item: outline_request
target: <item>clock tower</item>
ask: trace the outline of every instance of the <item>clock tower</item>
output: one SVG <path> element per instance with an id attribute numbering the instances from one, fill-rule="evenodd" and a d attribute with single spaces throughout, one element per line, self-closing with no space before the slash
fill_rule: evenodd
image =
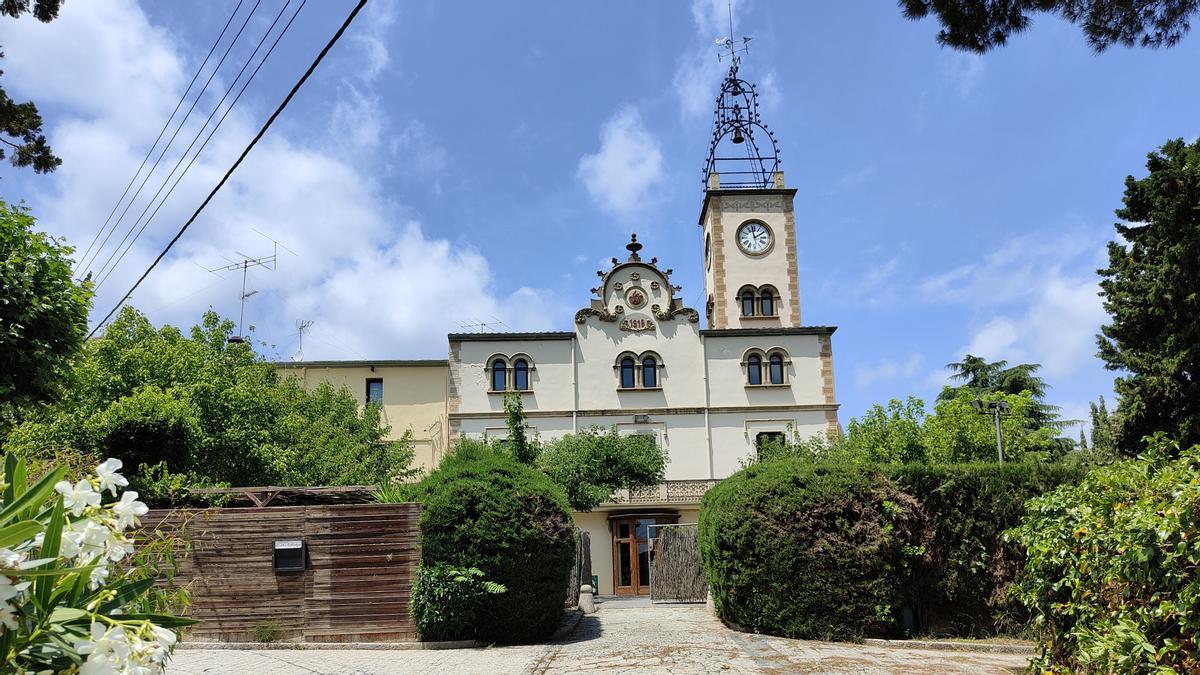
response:
<path id="1" fill-rule="evenodd" d="M 741 59 L 735 54 L 716 103 L 713 134 L 704 171 L 705 195 L 699 222 L 704 255 L 707 327 L 715 329 L 785 327 L 801 326 L 794 210 L 793 205 L 796 190 L 785 187 L 775 136 L 761 120 L 755 87 L 737 76 Z"/>

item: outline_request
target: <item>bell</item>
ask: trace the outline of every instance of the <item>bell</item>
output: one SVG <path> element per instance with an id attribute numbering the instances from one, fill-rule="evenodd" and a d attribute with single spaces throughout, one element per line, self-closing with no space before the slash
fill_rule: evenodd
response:
<path id="1" fill-rule="evenodd" d="M 740 85 L 740 82 L 734 81 L 732 89 L 731 94 L 735 96 L 739 96 L 743 95 L 744 91 Z"/>
<path id="2" fill-rule="evenodd" d="M 739 144 L 743 143 L 745 139 L 740 128 L 735 128 L 732 140 L 733 144 Z"/>

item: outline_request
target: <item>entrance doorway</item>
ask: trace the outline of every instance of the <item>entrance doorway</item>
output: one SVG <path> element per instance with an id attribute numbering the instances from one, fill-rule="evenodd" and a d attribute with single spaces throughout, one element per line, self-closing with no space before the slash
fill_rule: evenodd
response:
<path id="1" fill-rule="evenodd" d="M 614 593 L 618 595 L 650 595 L 651 569 L 654 557 L 654 541 L 651 525 L 675 523 L 679 516 L 671 514 L 632 514 L 612 517 L 610 521 L 613 542 L 614 586 Z"/>

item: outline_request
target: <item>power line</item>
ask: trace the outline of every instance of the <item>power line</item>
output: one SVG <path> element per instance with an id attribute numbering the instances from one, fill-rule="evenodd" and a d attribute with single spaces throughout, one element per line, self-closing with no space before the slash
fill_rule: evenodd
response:
<path id="1" fill-rule="evenodd" d="M 292 2 L 287 0 L 216 105 L 160 186 L 100 269 L 94 291 L 99 289 L 123 259 L 186 174 L 233 109 L 247 88 L 288 30 L 307 0 L 303 0 L 232 101 L 213 127 L 199 148 L 164 195 L 163 191 L 203 134 L 205 130 L 254 59 Z M 162 199 L 148 218 L 144 219 L 161 194 Z M 131 241 L 130 239 L 140 222 L 141 227 Z"/>
<path id="2" fill-rule="evenodd" d="M 109 223 L 148 161 L 154 150 L 175 117 L 201 73 L 224 36 L 244 1 L 240 0 L 236 6 L 202 62 L 197 68 L 195 73 L 168 119 L 164 124 L 152 145 L 148 150 L 137 170 L 134 174 L 103 224 L 91 241 L 81 259 L 79 273 L 83 268 L 82 261 L 86 259 L 101 235 L 107 227 Z M 197 99 L 204 93 L 203 89 L 197 94 Z"/>
<path id="3" fill-rule="evenodd" d="M 309 78 L 332 48 L 345 32 L 358 14 L 365 5 L 368 0 L 358 0 L 355 6 L 335 33 L 254 137 L 204 200 L 129 290 L 88 334 L 89 339 L 108 321 L 148 276 L 182 236 L 237 169 L 278 117 L 287 107 L 296 94 Z"/>
<path id="4" fill-rule="evenodd" d="M 112 228 L 95 251 L 91 263 L 97 258 L 133 204 L 184 126 L 240 37 L 261 3 L 261 0 L 257 0 L 222 55 L 214 69 L 207 79 L 171 137 L 163 147 L 149 170 L 116 221 L 112 223 Z M 89 246 L 88 252 L 107 228 L 113 215 L 120 206 L 133 183 L 140 174 L 142 169 L 187 95 L 196 79 L 212 54 L 212 49 L 196 73 L 176 108 L 151 147 L 138 170 L 131 179 L 129 184 Z M 222 37 L 242 4 L 241 0 L 238 4 L 214 45 L 214 50 L 219 44 Z M 80 279 L 84 274 L 83 270 L 88 269 L 87 252 L 81 258 L 79 269 Z"/>

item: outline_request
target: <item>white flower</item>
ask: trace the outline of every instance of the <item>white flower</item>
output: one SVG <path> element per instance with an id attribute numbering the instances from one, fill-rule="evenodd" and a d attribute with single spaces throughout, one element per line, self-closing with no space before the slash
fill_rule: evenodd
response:
<path id="1" fill-rule="evenodd" d="M 30 582 L 22 582 L 14 585 L 8 576 L 0 575 L 0 605 L 5 604 L 30 586 Z"/>
<path id="2" fill-rule="evenodd" d="M 134 547 L 131 541 L 116 533 L 110 531 L 104 543 L 105 551 L 105 557 L 112 562 L 118 562 L 126 556 L 134 553 Z"/>
<path id="3" fill-rule="evenodd" d="M 15 569 L 25 558 L 25 553 L 19 553 L 8 548 L 0 548 L 0 568 Z"/>
<path id="4" fill-rule="evenodd" d="M 4 633 L 3 629 L 16 630 L 18 627 L 17 617 L 13 608 L 6 604 L 0 604 L 0 634 Z"/>
<path id="5" fill-rule="evenodd" d="M 114 497 L 117 493 L 117 487 L 123 487 L 128 485 L 128 480 L 116 472 L 122 468 L 123 464 L 121 460 L 114 458 L 108 458 L 101 464 L 96 467 L 96 472 L 100 479 L 100 493 L 108 489 Z"/>
<path id="6" fill-rule="evenodd" d="M 150 660 L 155 663 L 160 663 L 164 661 L 170 653 L 176 643 L 178 638 L 174 631 L 156 625 L 152 625 L 152 632 L 156 640 L 156 644 L 152 650 Z"/>
<path id="7" fill-rule="evenodd" d="M 102 524 L 92 519 L 85 519 L 72 522 L 69 528 L 63 530 L 61 544 L 60 555 L 66 558 L 76 558 L 85 563 L 91 560 L 105 552 L 107 542 L 111 535 L 111 530 Z"/>
<path id="8" fill-rule="evenodd" d="M 121 499 L 111 507 L 113 512 L 117 517 L 117 524 L 121 531 L 140 524 L 139 517 L 148 513 L 148 506 L 137 500 L 139 494 L 135 491 L 126 491 L 121 495 Z"/>
<path id="9" fill-rule="evenodd" d="M 93 657 L 89 657 L 87 661 L 82 664 L 79 671 L 80 675 L 118 675 L 119 671 L 116 665 L 110 657 L 106 655 L 100 655 Z"/>
<path id="10" fill-rule="evenodd" d="M 89 578 L 89 586 L 93 591 L 103 586 L 110 574 L 110 571 L 106 565 L 98 565 L 91 570 Z"/>
<path id="11" fill-rule="evenodd" d="M 58 482 L 55 486 L 56 491 L 63 495 L 64 501 L 64 507 L 69 509 L 74 516 L 81 516 L 85 508 L 89 506 L 100 506 L 101 495 L 93 490 L 89 482 L 85 480 L 80 480 L 73 486 L 66 480 Z"/>

